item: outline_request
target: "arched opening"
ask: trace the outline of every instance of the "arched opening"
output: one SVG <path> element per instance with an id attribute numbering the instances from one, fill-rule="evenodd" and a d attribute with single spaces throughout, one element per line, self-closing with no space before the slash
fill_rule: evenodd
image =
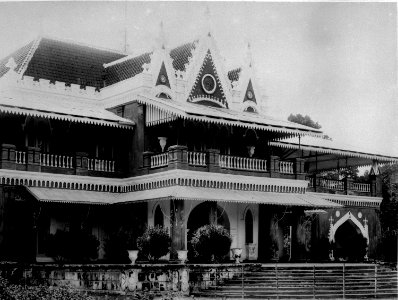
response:
<path id="1" fill-rule="evenodd" d="M 163 213 L 159 205 L 158 204 L 155 210 L 154 219 L 154 226 L 164 226 L 164 218 Z"/>
<path id="2" fill-rule="evenodd" d="M 256 113 L 257 112 L 256 109 L 250 106 L 249 106 L 244 110 L 245 112 Z"/>
<path id="3" fill-rule="evenodd" d="M 171 96 L 166 93 L 162 92 L 156 95 L 157 98 L 169 99 L 172 99 Z"/>
<path id="4" fill-rule="evenodd" d="M 216 202 L 204 202 L 195 207 L 190 214 L 187 223 L 187 230 L 188 252 L 188 258 L 192 258 L 193 253 L 190 241 L 193 235 L 197 229 L 205 225 L 212 224 L 222 225 L 226 229 L 230 232 L 230 224 L 229 219 L 225 211 L 222 207 L 218 206 Z"/>
<path id="5" fill-rule="evenodd" d="M 250 244 L 253 243 L 253 216 L 250 210 L 247 210 L 245 218 L 245 242 L 246 244 Z"/>
<path id="6" fill-rule="evenodd" d="M 355 261 L 363 261 L 364 257 L 366 254 L 367 240 L 362 234 L 360 229 L 352 220 L 347 220 L 338 228 L 335 234 L 335 252 L 334 256 L 340 260 Z"/>

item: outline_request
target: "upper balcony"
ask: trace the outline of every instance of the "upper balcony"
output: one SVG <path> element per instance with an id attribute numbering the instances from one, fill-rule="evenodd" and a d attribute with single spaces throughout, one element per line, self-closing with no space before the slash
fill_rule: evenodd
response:
<path id="1" fill-rule="evenodd" d="M 308 180 L 308 191 L 316 192 L 351 195 L 376 196 L 376 182 L 368 183 L 355 183 L 349 177 L 342 180 L 329 180 L 319 177 L 307 177 L 304 168 L 304 159 L 298 158 L 287 161 L 281 161 L 278 156 L 269 156 L 268 160 L 255 158 L 224 155 L 220 155 L 218 150 L 210 149 L 205 152 L 200 152 L 188 151 L 186 146 L 175 145 L 170 147 L 166 152 L 158 154 L 147 152 L 143 153 L 143 167 L 141 170 L 142 174 L 149 174 L 174 169 L 192 170 L 202 172 L 210 172 L 241 175 L 303 180 Z"/>
<path id="2" fill-rule="evenodd" d="M 0 168 L 23 171 L 44 172 L 61 174 L 76 175 L 98 176 L 105 177 L 121 177 L 122 173 L 121 169 L 115 160 L 107 160 L 94 157 L 89 157 L 88 153 L 78 152 L 73 156 L 51 153 L 42 153 L 37 147 L 27 147 L 24 149 L 16 149 L 15 145 L 6 144 L 2 144 L 1 147 Z"/>

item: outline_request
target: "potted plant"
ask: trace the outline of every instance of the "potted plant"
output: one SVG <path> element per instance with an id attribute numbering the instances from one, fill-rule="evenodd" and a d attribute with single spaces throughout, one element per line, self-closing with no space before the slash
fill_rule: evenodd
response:
<path id="1" fill-rule="evenodd" d="M 147 227 L 143 235 L 137 239 L 137 245 L 141 255 L 148 258 L 148 260 L 153 261 L 157 261 L 161 257 L 169 253 L 170 249 L 171 241 L 168 230 L 159 225 L 154 227 Z"/>
<path id="2" fill-rule="evenodd" d="M 230 250 L 232 239 L 229 233 L 223 226 L 219 225 L 212 225 L 203 226 L 197 229 L 192 238 L 190 242 L 194 251 L 194 256 L 199 260 L 210 262 L 217 262 L 221 261 L 224 257 Z"/>

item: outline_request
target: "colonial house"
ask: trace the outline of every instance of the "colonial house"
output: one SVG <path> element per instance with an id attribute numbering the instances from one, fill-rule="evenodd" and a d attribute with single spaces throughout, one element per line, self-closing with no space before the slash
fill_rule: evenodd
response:
<path id="1" fill-rule="evenodd" d="M 249 47 L 244 64 L 239 68 L 227 71 L 211 32 L 206 32 L 201 38 L 171 49 L 161 37 L 155 49 L 137 56 L 67 41 L 43 37 L 38 38 L 0 61 L 0 146 L 0 255 L 4 259 L 39 261 L 51 261 L 47 244 L 48 236 L 59 231 L 88 230 L 100 240 L 99 259 L 106 258 L 106 243 L 114 232 L 122 228 L 137 238 L 147 226 L 161 225 L 169 228 L 172 239 L 172 250 L 189 250 L 189 240 L 195 230 L 204 224 L 217 223 L 228 229 L 232 237 L 232 248 L 242 248 L 244 260 L 265 261 L 276 258 L 297 261 L 305 259 L 345 259 L 353 253 L 360 253 L 361 240 L 366 242 L 365 258 L 375 257 L 380 229 L 378 213 L 381 197 L 378 166 L 385 163 L 398 162 L 398 158 L 380 153 L 372 153 L 335 144 L 332 140 L 326 139 L 320 130 L 268 116 L 266 99 L 260 89 Z M 372 166 L 369 183 L 356 183 L 349 177 L 337 180 L 322 178 L 323 172 L 353 166 Z"/>

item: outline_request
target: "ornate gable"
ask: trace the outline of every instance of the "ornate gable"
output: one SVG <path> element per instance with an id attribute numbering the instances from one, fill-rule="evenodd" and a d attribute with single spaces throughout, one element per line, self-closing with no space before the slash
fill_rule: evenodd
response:
<path id="1" fill-rule="evenodd" d="M 251 79 L 250 79 L 247 87 L 243 101 L 244 102 L 248 101 L 252 101 L 256 103 L 257 105 L 257 102 L 253 87 Z"/>
<path id="2" fill-rule="evenodd" d="M 197 103 L 212 106 L 228 108 L 228 103 L 218 74 L 214 63 L 210 49 L 207 52 L 194 84 L 188 98 L 189 102 Z"/>
<path id="3" fill-rule="evenodd" d="M 170 84 L 166 69 L 164 62 L 163 61 L 159 72 L 158 78 L 157 76 L 156 86 L 160 85 L 164 85 L 170 88 Z"/>

